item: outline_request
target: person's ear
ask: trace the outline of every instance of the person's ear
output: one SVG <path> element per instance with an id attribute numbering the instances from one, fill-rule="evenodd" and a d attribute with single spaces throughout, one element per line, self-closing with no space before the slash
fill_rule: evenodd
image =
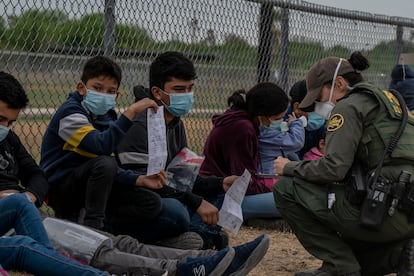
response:
<path id="1" fill-rule="evenodd" d="M 346 91 L 348 86 L 348 84 L 345 79 L 341 76 L 338 76 L 335 82 L 335 86 L 341 91 Z"/>
<path id="2" fill-rule="evenodd" d="M 86 89 L 87 89 L 84 83 L 82 82 L 78 82 L 77 86 L 77 90 L 80 95 L 85 96 L 86 94 Z"/>
<path id="3" fill-rule="evenodd" d="M 151 88 L 151 93 L 154 98 L 160 101 L 162 100 L 162 93 L 158 87 L 154 86 L 152 87 Z"/>

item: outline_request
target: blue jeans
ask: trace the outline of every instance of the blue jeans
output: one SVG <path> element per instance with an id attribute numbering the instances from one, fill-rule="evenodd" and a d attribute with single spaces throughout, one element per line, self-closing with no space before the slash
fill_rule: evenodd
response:
<path id="1" fill-rule="evenodd" d="M 0 262 L 6 270 L 13 269 L 26 271 L 35 275 L 65 275 L 69 276 L 76 275 L 88 276 L 97 275 L 108 275 L 108 273 L 99 270 L 92 267 L 83 265 L 78 262 L 65 257 L 54 250 L 47 247 L 30 237 L 26 236 L 16 235 L 17 236 L 5 237 L 0 237 Z"/>
<path id="2" fill-rule="evenodd" d="M 86 276 L 93 275 L 108 275 L 108 273 L 102 271 L 88 266 L 83 265 L 60 254 L 53 249 L 50 243 L 38 212 L 33 203 L 28 200 L 25 194 L 15 194 L 6 197 L 0 200 L 0 233 L 3 234 L 12 228 L 16 231 L 17 236 L 6 236 L 0 237 L 0 262 L 6 270 L 12 269 L 23 270 L 36 275 L 82 275 Z"/>
<path id="3" fill-rule="evenodd" d="M 129 235 L 139 240 L 140 242 L 152 244 L 163 239 L 177 236 L 180 234 L 189 230 L 189 223 L 190 219 L 188 211 L 182 203 L 176 199 L 170 198 L 161 198 L 161 211 L 159 215 L 150 220 L 146 219 L 139 220 L 123 218 L 121 219 L 114 217 L 108 217 L 108 221 L 106 229 L 107 231 L 117 235 Z"/>
<path id="4" fill-rule="evenodd" d="M 218 237 L 222 228 L 218 225 L 214 226 L 210 226 L 204 223 L 198 213 L 191 213 L 190 230 L 199 234 L 203 238 L 204 244 L 204 249 L 207 249 L 211 248 L 215 245 L 215 241 Z M 219 209 L 221 208 L 224 198 L 224 194 L 220 194 L 214 197 L 205 198 L 206 202 L 207 201 Z"/>
<path id="5" fill-rule="evenodd" d="M 254 195 L 246 195 L 242 203 L 242 207 L 243 219 L 246 220 L 253 218 L 281 218 L 281 215 L 276 207 L 275 202 L 273 197 L 273 193 L 269 192 L 269 193 L 258 194 Z"/>
<path id="6" fill-rule="evenodd" d="M 5 234 L 8 231 L 13 228 L 18 235 L 25 235 L 31 237 L 46 247 L 52 250 L 52 246 L 50 243 L 40 218 L 39 212 L 31 202 L 27 199 L 26 195 L 22 193 L 17 193 L 0 199 L 0 236 Z"/>

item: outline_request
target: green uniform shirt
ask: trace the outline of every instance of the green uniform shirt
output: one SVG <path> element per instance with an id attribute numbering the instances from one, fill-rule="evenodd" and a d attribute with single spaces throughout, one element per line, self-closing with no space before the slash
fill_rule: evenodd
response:
<path id="1" fill-rule="evenodd" d="M 331 114 L 331 118 L 328 123 L 326 139 L 325 156 L 316 161 L 300 161 L 287 163 L 282 173 L 287 176 L 293 176 L 305 179 L 310 182 L 317 183 L 326 183 L 342 181 L 351 167 L 354 160 L 354 156 L 356 152 L 361 139 L 364 126 L 370 124 L 378 111 L 379 103 L 375 97 L 366 93 L 359 92 L 353 93 L 337 102 Z"/>

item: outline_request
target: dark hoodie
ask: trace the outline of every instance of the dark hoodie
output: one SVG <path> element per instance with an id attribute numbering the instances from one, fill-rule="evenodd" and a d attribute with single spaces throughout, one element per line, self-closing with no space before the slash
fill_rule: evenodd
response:
<path id="1" fill-rule="evenodd" d="M 125 169 L 130 169 L 134 171 L 138 174 L 145 174 L 148 166 L 148 139 L 146 113 L 138 114 L 133 120 L 133 123 L 126 135 L 124 139 L 119 145 L 117 151 L 117 160 L 121 167 Z M 195 182 L 193 192 L 195 193 L 177 191 L 170 187 L 166 186 L 159 190 L 153 190 L 163 197 L 175 198 L 189 207 L 192 211 L 196 211 L 200 205 L 203 198 L 200 196 L 209 196 L 224 192 L 222 188 L 222 184 L 223 178 L 211 177 L 212 178 L 198 177 Z M 182 148 L 187 147 L 187 142 L 185 128 L 183 123 L 179 117 L 175 117 L 171 122 L 166 125 L 166 132 L 168 154 L 167 161 L 167 166 Z M 135 86 L 133 90 L 136 102 L 137 101 L 147 97 L 152 97 L 148 89 L 141 86 Z"/>
<path id="2" fill-rule="evenodd" d="M 256 194 L 269 192 L 256 176 L 258 165 L 258 128 L 254 126 L 253 122 L 247 112 L 243 110 L 237 110 L 229 109 L 222 114 L 213 116 L 213 128 L 206 140 L 204 151 L 205 159 L 200 170 L 200 175 L 213 175 L 225 177 L 231 175 L 241 175 L 246 168 L 252 175 L 252 179 L 246 194 Z"/>
<path id="3" fill-rule="evenodd" d="M 414 111 L 414 73 L 410 66 L 398 64 L 394 66 L 391 75 L 392 79 L 390 84 L 389 89 L 394 89 L 398 91 L 403 97 L 410 111 Z"/>

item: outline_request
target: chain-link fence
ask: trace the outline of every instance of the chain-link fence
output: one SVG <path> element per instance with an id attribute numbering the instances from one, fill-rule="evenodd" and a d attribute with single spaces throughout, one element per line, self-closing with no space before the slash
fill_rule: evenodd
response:
<path id="1" fill-rule="evenodd" d="M 199 76 L 196 82 L 196 102 L 192 113 L 184 117 L 190 146 L 195 151 L 200 152 L 211 126 L 210 119 L 213 114 L 226 109 L 226 100 L 232 91 L 241 88 L 247 89 L 259 81 L 277 81 L 287 92 L 293 83 L 305 77 L 306 71 L 316 60 L 329 55 L 348 57 L 352 51 L 361 50 L 369 59 L 372 67 L 364 73 L 367 79 L 384 88 L 388 86 L 391 70 L 401 52 L 414 52 L 414 19 L 384 16 L 317 5 L 302 1 L 272 0 L 154 0 L 129 1 L 125 0 L 29 0 L 0 0 L 0 9 L 4 11 L 0 21 L 0 68 L 12 73 L 23 83 L 30 98 L 30 104 L 14 127 L 34 157 L 39 157 L 40 142 L 46 126 L 56 109 L 76 86 L 85 60 L 97 54 L 105 54 L 115 59 L 123 69 L 123 81 L 118 106 L 121 108 L 132 102 L 131 87 L 137 84 L 148 85 L 148 66 L 157 54 L 169 50 L 181 51 L 194 61 Z"/>

